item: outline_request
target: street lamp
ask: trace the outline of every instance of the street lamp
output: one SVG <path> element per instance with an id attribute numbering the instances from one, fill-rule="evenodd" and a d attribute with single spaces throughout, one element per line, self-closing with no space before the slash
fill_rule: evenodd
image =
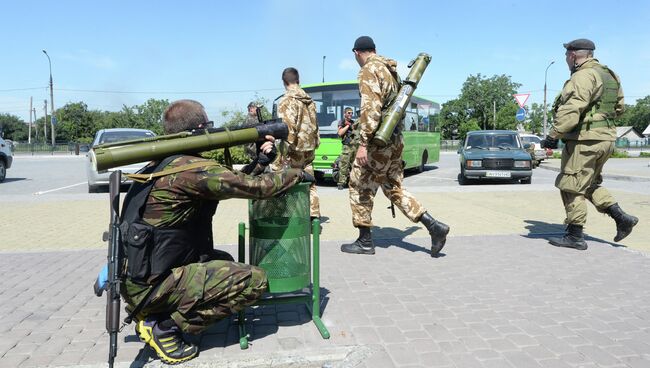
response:
<path id="1" fill-rule="evenodd" d="M 546 102 L 547 90 L 547 73 L 550 66 L 554 64 L 555 61 L 551 61 L 549 65 L 546 67 L 545 74 L 544 90 L 543 105 L 544 105 L 543 110 L 543 124 L 544 136 L 545 138 L 548 133 L 547 128 L 547 106 Z"/>
<path id="2" fill-rule="evenodd" d="M 49 69 L 50 75 L 49 73 L 50 81 L 49 79 L 50 96 L 50 100 L 51 122 L 51 142 L 54 147 L 55 143 L 55 133 L 54 122 L 55 120 L 53 98 L 53 81 L 52 74 L 51 61 L 49 56 L 46 51 L 47 50 L 42 50 L 43 53 L 47 56 L 49 65 Z"/>
<path id="3" fill-rule="evenodd" d="M 324 68 L 326 56 L 323 56 L 322 65 L 322 81 L 324 84 Z"/>

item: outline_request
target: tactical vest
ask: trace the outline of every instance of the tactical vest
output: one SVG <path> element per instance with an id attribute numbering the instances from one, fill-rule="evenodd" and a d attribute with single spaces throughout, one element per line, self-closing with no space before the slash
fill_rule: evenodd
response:
<path id="1" fill-rule="evenodd" d="M 158 280 L 167 275 L 173 268 L 197 262 L 204 256 L 210 253 L 213 248 L 212 219 L 219 202 L 209 201 L 201 202 L 194 216 L 178 226 L 165 228 L 153 226 L 145 222 L 142 218 L 147 199 L 158 177 L 144 182 L 134 181 L 126 195 L 120 220 L 120 228 L 124 253 L 127 258 L 127 276 L 134 282 L 142 284 L 153 284 Z M 165 159 L 157 165 L 147 167 L 140 173 L 147 175 L 159 172 L 175 159 L 181 156 L 176 155 Z"/>

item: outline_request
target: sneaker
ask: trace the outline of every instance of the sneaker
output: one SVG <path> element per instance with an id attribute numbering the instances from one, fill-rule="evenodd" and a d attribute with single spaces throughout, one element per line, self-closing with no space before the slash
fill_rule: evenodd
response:
<path id="1" fill-rule="evenodd" d="M 173 327 L 168 330 L 161 330 L 155 321 L 148 321 L 139 321 L 136 327 L 136 331 L 140 340 L 152 347 L 160 359 L 165 363 L 173 365 L 181 363 L 192 359 L 198 355 L 198 347 L 194 345 L 187 343 L 182 339 L 182 335 L 178 327 Z"/>

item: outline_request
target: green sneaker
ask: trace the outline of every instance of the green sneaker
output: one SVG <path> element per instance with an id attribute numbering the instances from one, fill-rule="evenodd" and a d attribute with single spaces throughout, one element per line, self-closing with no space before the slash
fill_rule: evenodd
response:
<path id="1" fill-rule="evenodd" d="M 153 348 L 160 359 L 165 363 L 173 365 L 188 361 L 197 356 L 198 352 L 198 347 L 188 343 L 182 339 L 182 335 L 178 327 L 173 327 L 168 330 L 164 330 L 160 329 L 155 321 L 148 321 L 139 321 L 136 326 L 136 330 L 141 341 L 146 343 Z"/>

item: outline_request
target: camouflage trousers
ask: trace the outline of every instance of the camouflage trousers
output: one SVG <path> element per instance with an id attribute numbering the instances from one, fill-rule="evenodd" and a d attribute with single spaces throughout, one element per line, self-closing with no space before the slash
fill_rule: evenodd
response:
<path id="1" fill-rule="evenodd" d="M 356 156 L 356 152 L 358 148 L 358 145 L 352 143 L 347 145 L 343 145 L 339 163 L 339 173 L 338 184 L 343 185 L 348 183 L 350 171 Z"/>
<path id="2" fill-rule="evenodd" d="M 607 189 L 601 186 L 602 182 L 602 168 L 614 150 L 614 141 L 579 141 L 567 140 L 562 155 L 560 173 L 556 178 L 555 185 L 560 191 L 566 214 L 565 223 L 583 226 L 586 222 L 587 212 L 586 200 L 590 201 L 599 212 L 603 212 L 616 202 Z"/>
<path id="3" fill-rule="evenodd" d="M 271 166 L 271 170 L 274 172 L 281 171 L 283 167 L 299 168 L 314 176 L 314 171 L 312 163 L 314 159 L 314 151 L 297 151 L 289 149 L 286 153 L 282 154 Z M 319 198 L 315 183 L 312 183 L 309 188 L 310 202 L 310 217 L 320 217 L 320 209 Z"/>
<path id="4" fill-rule="evenodd" d="M 355 161 L 350 175 L 349 192 L 353 223 L 354 227 L 372 227 L 372 214 L 374 198 L 380 186 L 384 194 L 403 214 L 413 222 L 417 222 L 426 210 L 414 196 L 402 188 L 403 170 L 402 157 L 403 144 L 401 140 L 399 142 L 390 144 L 386 147 L 381 148 L 371 144 L 367 146 L 368 164 L 362 167 Z"/>
<path id="5" fill-rule="evenodd" d="M 194 263 L 173 269 L 171 273 L 163 280 L 151 296 L 149 304 L 141 311 L 140 315 L 155 315 L 170 316 L 183 332 L 197 334 L 216 322 L 237 312 L 257 301 L 267 289 L 267 278 L 263 269 L 257 267 L 229 261 L 215 260 L 204 263 Z M 128 279 L 123 283 L 122 295 L 128 304 L 127 310 L 132 310 L 146 295 L 150 287 L 134 283 Z"/>

